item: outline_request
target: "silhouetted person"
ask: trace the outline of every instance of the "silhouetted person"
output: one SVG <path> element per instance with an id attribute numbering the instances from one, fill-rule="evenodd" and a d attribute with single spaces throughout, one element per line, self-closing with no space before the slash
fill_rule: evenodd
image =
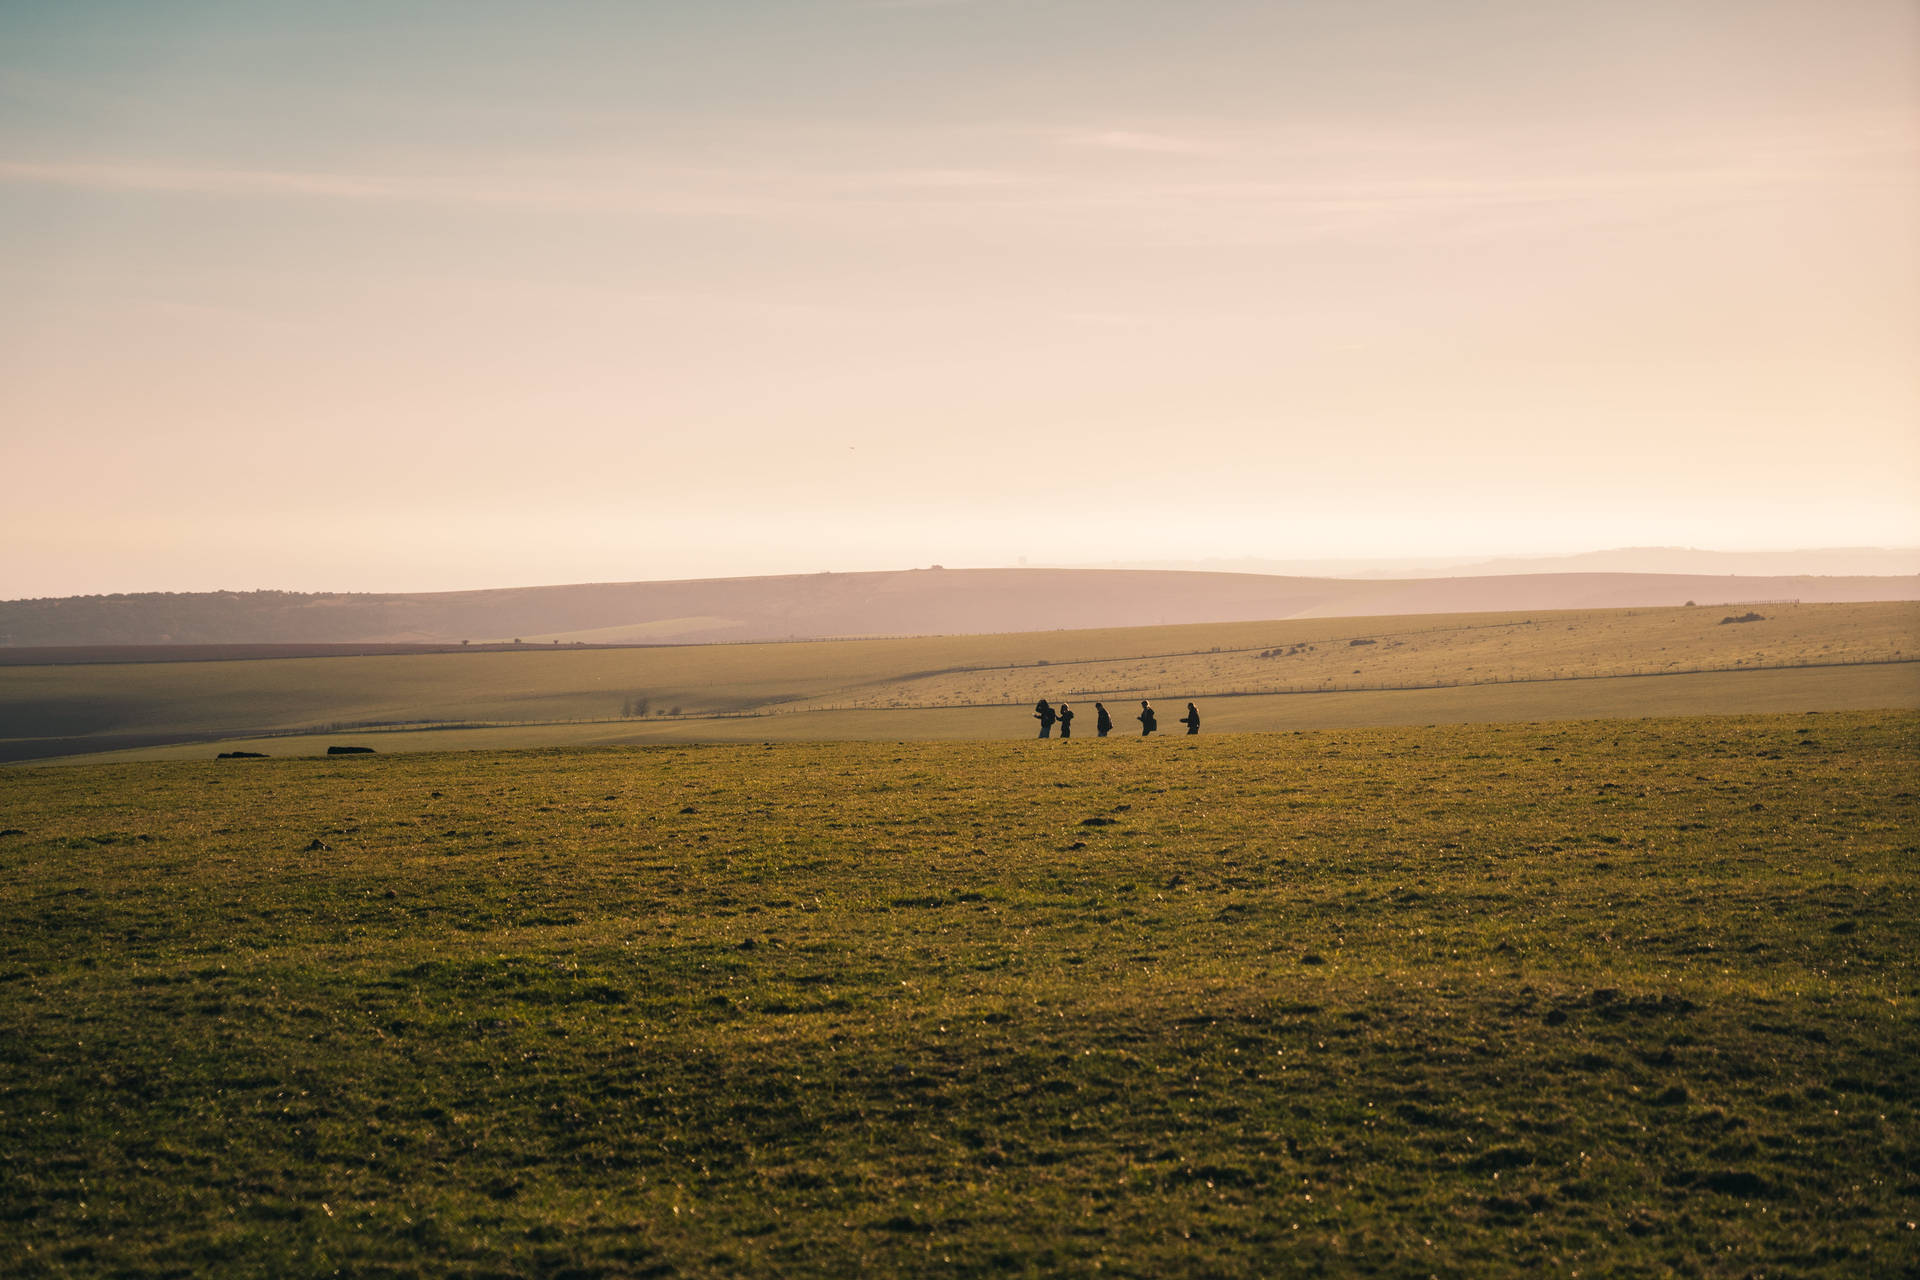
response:
<path id="1" fill-rule="evenodd" d="M 1096 702 L 1095 706 L 1097 715 L 1096 722 L 1097 737 L 1105 738 L 1111 730 L 1113 723 L 1110 715 L 1102 703 Z"/>
<path id="2" fill-rule="evenodd" d="M 1137 718 L 1142 726 L 1142 737 L 1149 736 L 1157 730 L 1157 719 L 1154 711 L 1147 700 L 1141 700 L 1141 712 Z"/>
<path id="3" fill-rule="evenodd" d="M 1067 739 L 1071 738 L 1071 725 L 1075 714 L 1068 705 L 1062 703 L 1057 712 L 1061 739 Z"/>
<path id="4" fill-rule="evenodd" d="M 1039 738 L 1044 739 L 1049 738 L 1056 719 L 1056 714 L 1046 699 L 1042 698 L 1037 702 L 1033 717 L 1040 721 Z"/>
<path id="5" fill-rule="evenodd" d="M 1187 715 L 1179 722 L 1187 726 L 1187 734 L 1190 736 L 1198 734 L 1200 729 L 1200 718 L 1194 703 L 1190 702 L 1187 705 Z"/>

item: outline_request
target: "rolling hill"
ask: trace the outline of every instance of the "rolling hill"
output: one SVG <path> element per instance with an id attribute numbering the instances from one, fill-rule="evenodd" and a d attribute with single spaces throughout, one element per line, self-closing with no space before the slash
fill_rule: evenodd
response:
<path id="1" fill-rule="evenodd" d="M 736 642 L 864 636 L 952 635 L 1349 616 L 1730 604 L 1760 601 L 1839 603 L 1920 599 L 1920 576 L 1857 577 L 1564 573 L 1388 580 L 1287 577 L 1242 573 L 1034 568 L 905 571 L 527 587 L 458 592 L 397 594 L 257 592 L 154 593 L 0 601 L 0 645 L 17 647 L 175 644 L 562 642 L 633 644 Z"/>

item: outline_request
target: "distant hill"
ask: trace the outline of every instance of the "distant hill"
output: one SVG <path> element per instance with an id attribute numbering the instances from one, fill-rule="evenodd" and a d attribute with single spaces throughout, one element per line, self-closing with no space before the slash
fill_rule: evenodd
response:
<path id="1" fill-rule="evenodd" d="M 1546 558 L 1503 558 L 1467 565 L 1450 571 L 1458 576 L 1584 572 L 1765 576 L 1887 576 L 1920 574 L 1920 549 L 1834 548 L 1813 550 L 1730 552 L 1681 547 L 1637 547 Z"/>
<path id="2" fill-rule="evenodd" d="M 1630 547 L 1558 556 L 1481 559 L 1470 557 L 1437 558 L 1286 560 L 1252 559 L 1175 562 L 1134 562 L 1093 567 L 1220 572 L 1246 572 L 1272 575 L 1378 579 L 1461 577 L 1525 574 L 1599 573 L 1773 576 L 1902 576 L 1920 573 L 1920 548 L 1863 547 L 1731 552 L 1687 547 Z"/>
<path id="3" fill-rule="evenodd" d="M 861 636 L 959 634 L 1319 617 L 1736 603 L 1793 599 L 1811 603 L 1920 599 L 1920 577 L 1773 577 L 1576 573 L 1391 580 L 1364 580 L 1176 571 L 1057 569 L 929 570 L 537 587 L 417 594 L 310 594 L 279 592 L 154 593 L 0 601 L 0 644 L 15 646 L 492 642 L 699 643 Z"/>

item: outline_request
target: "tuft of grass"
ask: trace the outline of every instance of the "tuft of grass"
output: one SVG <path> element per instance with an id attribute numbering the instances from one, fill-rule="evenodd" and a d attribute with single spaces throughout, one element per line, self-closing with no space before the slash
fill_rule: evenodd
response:
<path id="1" fill-rule="evenodd" d="M 870 1273 L 1205 1275 L 1332 1274 L 1903 1274 L 1918 1268 L 1920 914 L 1914 908 L 1916 715 L 1838 714 L 1400 729 L 1116 742 L 756 744 L 11 769 L 0 775 L 0 1048 L 0 1209 L 12 1274 L 840 1275 Z"/>

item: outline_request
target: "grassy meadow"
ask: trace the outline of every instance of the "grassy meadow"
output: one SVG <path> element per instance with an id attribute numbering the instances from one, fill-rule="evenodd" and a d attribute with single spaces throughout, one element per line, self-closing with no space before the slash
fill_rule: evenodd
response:
<path id="1" fill-rule="evenodd" d="M 1337 728 L 1697 715 L 1920 708 L 1920 664 L 1901 663 L 1707 672 L 1648 677 L 1608 677 L 1403 690 L 1361 690 L 1203 698 L 1205 732 L 1283 732 Z M 1036 730 L 1029 705 L 1001 706 L 817 710 L 764 715 L 447 726 L 243 737 L 105 751 L 65 757 L 62 763 L 81 764 L 125 760 L 203 760 L 221 750 L 247 750 L 274 756 L 325 755 L 330 745 L 367 745 L 380 752 L 567 748 L 697 742 L 984 741 L 1030 737 Z M 1134 702 L 1113 704 L 1118 736 L 1137 735 Z M 1179 701 L 1162 702 L 1166 727 L 1178 735 Z M 1091 704 L 1080 702 L 1079 738 L 1091 737 Z"/>
<path id="2" fill-rule="evenodd" d="M 1853 663 L 1887 663 L 1920 656 L 1920 605 L 1768 605 L 1754 622 L 1731 624 L 1722 620 L 1755 612 L 1748 608 L 1618 610 L 1510 615 L 1433 615 L 1364 619 L 1346 618 L 1199 633 L 1166 640 L 1194 647 L 1160 652 L 1143 643 L 1133 656 L 1055 659 L 1039 682 L 1032 663 L 970 668 L 904 676 L 873 687 L 838 691 L 799 704 L 867 707 L 1011 704 L 1032 700 L 1035 685 L 1074 697 L 1141 698 L 1203 697 L 1253 693 L 1418 688 Z"/>
<path id="3" fill-rule="evenodd" d="M 1760 620 L 1730 625 L 1727 607 L 1327 619 L 982 636 L 619 649 L 550 649 L 289 659 L 0 667 L 0 760 L 215 742 L 284 751 L 324 749 L 325 742 L 258 741 L 375 727 L 416 731 L 380 737 L 386 750 L 692 740 L 1016 736 L 1035 698 L 1115 701 L 1209 699 L 1208 722 L 1249 731 L 1364 724 L 1761 710 L 1920 707 L 1920 604 L 1759 605 Z M 1757 677 L 1736 685 L 1697 677 L 1722 671 Z M 1468 689 L 1465 697 L 1419 696 Z"/>
<path id="4" fill-rule="evenodd" d="M 1092 742 L 732 744 L 15 768 L 0 772 L 0 1221 L 11 1275 L 1133 1275 L 1906 1275 L 1920 1269 L 1920 915 L 1915 908 L 1918 715 L 1860 713 L 1425 727 Z"/>

